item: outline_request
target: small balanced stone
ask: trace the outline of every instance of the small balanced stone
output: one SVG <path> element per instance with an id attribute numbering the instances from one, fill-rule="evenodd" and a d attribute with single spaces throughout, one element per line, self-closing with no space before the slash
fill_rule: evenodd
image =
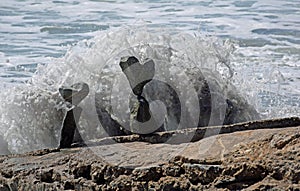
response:
<path id="1" fill-rule="evenodd" d="M 74 105 L 77 105 L 88 95 L 89 91 L 89 86 L 85 83 L 79 82 L 81 83 L 76 83 L 70 86 L 71 87 L 66 86 L 62 86 L 59 90 L 60 95 L 62 96 L 64 100 Z"/>
<path id="2" fill-rule="evenodd" d="M 142 65 L 136 57 L 132 56 L 128 57 L 122 57 L 120 62 L 119 64 L 123 72 L 126 76 L 133 92 L 136 96 L 141 96 L 143 92 L 143 89 L 146 84 L 152 80 L 155 74 L 155 65 L 153 61 L 149 59 L 145 61 L 146 62 Z"/>

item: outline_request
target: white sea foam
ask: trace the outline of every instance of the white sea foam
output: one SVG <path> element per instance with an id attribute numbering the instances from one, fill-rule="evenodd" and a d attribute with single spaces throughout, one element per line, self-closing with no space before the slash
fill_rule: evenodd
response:
<path id="1" fill-rule="evenodd" d="M 103 80 L 114 81 L 113 76 L 120 71 L 117 62 L 109 62 L 125 50 L 129 50 L 135 47 L 136 51 L 143 55 L 143 46 L 150 46 L 154 48 L 146 50 L 158 51 L 154 54 L 159 57 L 169 57 L 168 53 L 161 51 L 169 48 L 176 52 L 178 58 L 183 58 L 191 61 L 188 63 L 183 63 L 177 62 L 179 68 L 191 68 L 195 67 L 212 71 L 217 75 L 224 76 L 224 87 L 226 82 L 230 80 L 230 69 L 228 57 L 233 49 L 230 43 L 224 43 L 218 39 L 201 36 L 195 36 L 184 33 L 174 34 L 166 33 L 161 31 L 149 30 L 144 24 L 131 27 L 125 27 L 114 30 L 100 32 L 95 38 L 79 42 L 76 46 L 72 47 L 63 58 L 57 59 L 53 59 L 53 63 L 43 66 L 38 67 L 37 71 L 28 83 L 14 87 L 1 94 L 0 101 L 1 107 L 0 130 L 4 137 L 9 142 L 9 147 L 12 152 L 23 152 L 41 148 L 58 146 L 59 133 L 63 116 L 63 107 L 62 100 L 58 93 L 58 88 L 64 85 L 71 85 L 77 82 L 86 82 L 90 87 L 90 95 L 79 105 L 84 109 L 80 123 L 82 135 L 89 138 L 94 138 L 103 134 L 103 132 L 97 118 L 94 103 L 94 95 L 96 90 L 99 91 L 99 83 L 101 84 Z"/>

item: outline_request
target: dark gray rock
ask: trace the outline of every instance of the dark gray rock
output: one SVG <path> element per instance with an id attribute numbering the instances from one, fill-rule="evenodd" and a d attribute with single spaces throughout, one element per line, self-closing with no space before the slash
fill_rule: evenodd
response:
<path id="1" fill-rule="evenodd" d="M 76 106 L 88 95 L 89 91 L 89 87 L 86 83 L 80 82 L 81 83 L 76 83 L 70 86 L 62 86 L 59 90 L 60 95 L 62 96 L 64 100 Z"/>
<path id="2" fill-rule="evenodd" d="M 126 76 L 128 80 L 134 94 L 138 96 L 142 95 L 143 89 L 146 84 L 152 80 L 155 74 L 155 65 L 153 61 L 154 60 L 147 59 L 143 65 L 142 65 L 136 57 L 132 56 L 128 57 L 123 57 L 120 62 L 120 66 L 123 72 Z"/>
<path id="3" fill-rule="evenodd" d="M 75 107 L 75 108 L 67 112 L 63 122 L 61 133 L 60 143 L 59 144 L 59 148 L 69 148 L 73 142 L 76 128 L 77 130 L 77 126 L 82 110 L 83 109 L 79 107 Z"/>
<path id="4" fill-rule="evenodd" d="M 73 142 L 75 133 L 76 131 L 77 137 L 80 136 L 78 130 L 77 126 L 82 110 L 83 109 L 77 106 L 89 93 L 89 88 L 87 84 L 85 83 L 77 83 L 75 84 L 74 84 L 70 87 L 63 87 L 59 89 L 59 92 L 66 102 L 73 105 L 73 107 L 71 110 L 67 111 L 62 125 L 60 142 L 59 144 L 59 148 L 69 148 Z M 80 137 L 76 139 L 80 140 L 82 138 Z"/>
<path id="5" fill-rule="evenodd" d="M 8 150 L 8 144 L 0 134 L 0 155 L 7 155 L 12 153 Z"/>

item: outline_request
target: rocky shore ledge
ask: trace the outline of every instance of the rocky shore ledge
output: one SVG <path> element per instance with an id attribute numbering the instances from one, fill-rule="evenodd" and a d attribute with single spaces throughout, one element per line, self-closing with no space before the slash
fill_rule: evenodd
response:
<path id="1" fill-rule="evenodd" d="M 153 135 L 141 136 L 135 135 L 119 137 L 112 137 L 86 142 L 87 146 L 76 144 L 70 149 L 46 149 L 18 155 L 0 156 L 0 191 L 31 190 L 120 190 L 233 190 L 300 190 L 300 118 L 286 118 L 281 119 L 252 122 L 219 127 L 196 128 L 169 132 L 157 133 Z"/>

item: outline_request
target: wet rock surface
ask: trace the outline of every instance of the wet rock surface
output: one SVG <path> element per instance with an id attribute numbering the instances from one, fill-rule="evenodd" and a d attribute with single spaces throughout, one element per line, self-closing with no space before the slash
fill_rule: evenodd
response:
<path id="1" fill-rule="evenodd" d="M 0 190 L 136 190 L 272 190 L 300 190 L 300 131 L 299 118 L 288 119 L 270 122 L 270 121 L 242 124 L 234 126 L 225 126 L 220 129 L 240 129 L 244 127 L 243 131 L 232 131 L 216 135 L 212 134 L 204 138 L 198 139 L 193 142 L 184 142 L 173 144 L 164 141 L 154 144 L 144 141 L 139 141 L 140 136 L 112 139 L 94 140 L 90 147 L 76 147 L 65 149 L 47 149 L 23 154 L 2 156 L 0 160 Z M 173 136 L 182 132 L 173 132 Z M 195 134 L 198 129 L 194 129 Z"/>

